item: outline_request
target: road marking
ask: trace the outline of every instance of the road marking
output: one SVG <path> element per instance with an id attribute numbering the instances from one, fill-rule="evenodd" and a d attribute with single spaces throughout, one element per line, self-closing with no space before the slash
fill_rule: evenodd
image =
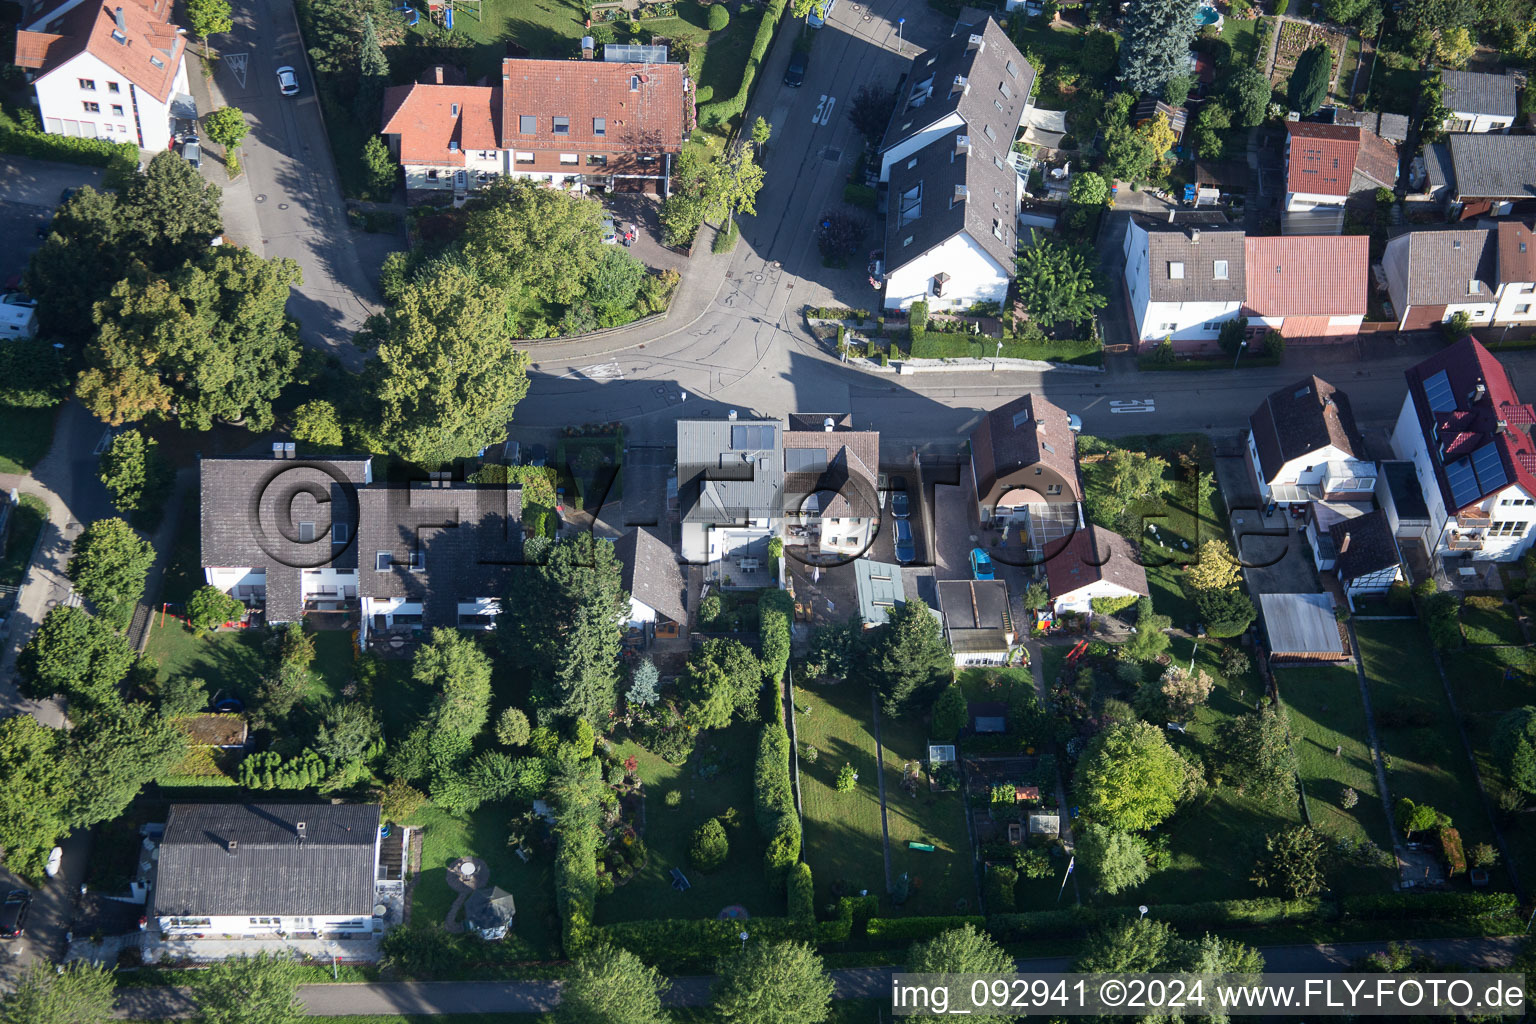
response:
<path id="1" fill-rule="evenodd" d="M 824 126 L 828 124 L 836 101 L 836 97 L 829 97 L 826 104 L 825 112 L 820 120 L 820 124 Z"/>
<path id="2" fill-rule="evenodd" d="M 1143 400 L 1110 401 L 1110 412 L 1116 414 L 1126 414 L 1155 413 L 1155 399 L 1145 399 Z"/>
<path id="3" fill-rule="evenodd" d="M 93 454 L 99 456 L 111 445 L 113 438 L 113 432 L 109 427 L 94 448 Z"/>
<path id="4" fill-rule="evenodd" d="M 813 114 L 812 121 L 813 124 L 820 123 L 823 110 L 825 108 L 828 98 L 827 94 L 821 94 L 818 106 Z"/>
<path id="5" fill-rule="evenodd" d="M 221 57 L 221 63 L 226 66 L 238 82 L 242 89 L 246 87 L 249 53 L 239 53 L 237 54 L 226 54 Z"/>
<path id="6" fill-rule="evenodd" d="M 583 377 L 589 379 L 623 379 L 622 369 L 617 361 L 583 367 L 561 376 L 561 380 L 575 377 Z"/>

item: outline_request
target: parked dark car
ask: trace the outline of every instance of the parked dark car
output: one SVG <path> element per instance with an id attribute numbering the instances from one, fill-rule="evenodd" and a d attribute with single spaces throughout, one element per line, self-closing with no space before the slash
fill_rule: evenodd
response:
<path id="1" fill-rule="evenodd" d="M 9 892 L 0 908 L 0 938 L 18 938 L 23 935 L 32 897 L 32 893 L 24 889 L 16 889 Z"/>
<path id="2" fill-rule="evenodd" d="M 803 83 L 808 66 L 808 54 L 796 50 L 791 58 L 784 77 L 784 85 L 799 88 Z"/>
<path id="3" fill-rule="evenodd" d="M 895 524 L 895 558 L 898 563 L 905 564 L 913 562 L 916 556 L 914 540 L 910 520 L 906 519 L 896 519 Z"/>
<path id="4" fill-rule="evenodd" d="M 526 464 L 535 467 L 542 467 L 546 466 L 547 460 L 547 449 L 545 445 L 536 443 L 529 446 L 529 454 Z"/>
<path id="5" fill-rule="evenodd" d="M 904 489 L 892 492 L 891 504 L 893 516 L 898 519 L 907 519 L 910 514 L 910 504 L 908 492 Z"/>

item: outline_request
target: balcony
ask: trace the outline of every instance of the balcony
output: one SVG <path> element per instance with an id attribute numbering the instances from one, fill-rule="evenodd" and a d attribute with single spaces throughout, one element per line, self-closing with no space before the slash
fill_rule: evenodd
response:
<path id="1" fill-rule="evenodd" d="M 1452 551 L 1477 551 L 1483 549 L 1483 539 L 1481 535 L 1464 535 L 1453 533 L 1447 540 L 1447 546 Z"/>
<path id="2" fill-rule="evenodd" d="M 1456 521 L 1458 526 L 1464 529 L 1477 529 L 1486 528 L 1491 525 L 1491 513 L 1482 509 L 1464 510 L 1457 514 Z"/>

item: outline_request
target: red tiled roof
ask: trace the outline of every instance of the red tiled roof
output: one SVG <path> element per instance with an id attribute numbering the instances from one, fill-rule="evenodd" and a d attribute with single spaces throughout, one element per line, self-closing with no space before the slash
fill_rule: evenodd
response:
<path id="1" fill-rule="evenodd" d="M 495 119 L 499 105 L 499 90 L 482 86 L 418 85 L 390 87 L 385 93 L 383 134 L 399 134 L 402 164 L 438 164 L 448 166 L 464 166 L 464 151 L 499 150 Z"/>
<path id="2" fill-rule="evenodd" d="M 1049 543 L 1044 551 L 1049 592 L 1053 600 L 1059 600 L 1085 587 L 1103 580 L 1143 596 L 1150 596 L 1144 568 L 1137 559 L 1134 548 L 1127 539 L 1100 526 L 1091 526 L 1076 530 L 1060 547 Z"/>
<path id="3" fill-rule="evenodd" d="M 1250 236 L 1245 239 L 1246 291 L 1245 310 L 1261 316 L 1339 316 L 1362 315 L 1366 312 L 1369 256 L 1369 235 L 1294 235 L 1290 236 Z"/>
<path id="4" fill-rule="evenodd" d="M 501 123 L 504 148 L 568 146 L 590 153 L 659 153 L 681 151 L 687 101 L 685 67 L 680 64 L 641 64 L 508 58 L 502 62 L 502 88 Z M 555 117 L 568 118 L 568 132 L 555 133 L 553 123 Z M 534 117 L 534 131 L 525 135 L 522 130 L 522 116 Z M 605 119 L 604 134 L 595 134 L 594 118 Z"/>
<path id="5" fill-rule="evenodd" d="M 1383 187 L 1392 188 L 1397 182 L 1399 167 L 1399 157 L 1395 145 L 1366 129 L 1360 129 L 1360 147 L 1356 158 L 1355 169 L 1366 177 Z"/>
<path id="6" fill-rule="evenodd" d="M 1352 127 L 1293 122 L 1286 122 L 1289 144 L 1287 188 L 1289 192 L 1347 196 L 1360 147 L 1360 129 Z"/>
<path id="7" fill-rule="evenodd" d="M 116 37 L 118 0 L 94 5 L 88 0 L 79 7 L 65 14 L 61 34 L 22 32 L 17 33 L 16 64 L 49 74 L 84 49 L 163 104 L 169 97 L 183 56 L 185 43 L 176 26 L 170 23 L 171 0 L 121 0 L 126 39 L 120 43 Z"/>
<path id="8" fill-rule="evenodd" d="M 1536 224 L 1513 220 L 1500 220 L 1497 225 L 1498 278 L 1501 285 L 1512 282 L 1536 282 Z"/>
<path id="9" fill-rule="evenodd" d="M 80 48 L 80 40 L 69 36 L 37 32 L 19 31 L 16 36 L 15 65 L 30 69 L 39 69 L 61 63 L 76 54 Z"/>

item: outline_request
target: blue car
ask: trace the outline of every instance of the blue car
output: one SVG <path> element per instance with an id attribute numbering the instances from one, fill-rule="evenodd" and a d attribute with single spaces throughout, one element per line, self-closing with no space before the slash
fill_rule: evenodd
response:
<path id="1" fill-rule="evenodd" d="M 916 560 L 915 545 L 910 520 L 906 519 L 896 519 L 895 524 L 895 546 L 894 555 L 897 562 L 901 564 L 907 564 Z"/>
<path id="2" fill-rule="evenodd" d="M 969 558 L 974 579 L 980 581 L 990 581 L 995 579 L 993 564 L 987 552 L 980 548 L 972 548 Z"/>

